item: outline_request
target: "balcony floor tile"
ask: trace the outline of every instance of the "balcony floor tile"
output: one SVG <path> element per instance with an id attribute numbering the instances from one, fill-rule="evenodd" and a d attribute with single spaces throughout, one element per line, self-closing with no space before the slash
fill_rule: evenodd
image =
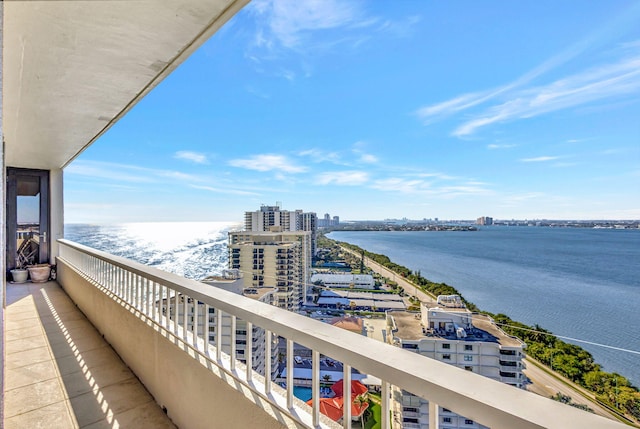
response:
<path id="1" fill-rule="evenodd" d="M 5 428 L 42 428 L 51 429 L 116 427 L 157 428 L 171 428 L 175 427 L 138 380 L 59 286 L 54 282 L 38 284 L 7 284 L 7 301 L 5 331 Z"/>

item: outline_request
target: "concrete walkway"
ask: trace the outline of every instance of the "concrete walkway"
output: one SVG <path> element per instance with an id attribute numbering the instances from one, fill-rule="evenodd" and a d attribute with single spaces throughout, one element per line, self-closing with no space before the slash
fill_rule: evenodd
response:
<path id="1" fill-rule="evenodd" d="M 4 428 L 44 428 L 48 429 L 87 428 L 175 428 L 135 376 L 119 358 L 56 282 L 39 283 L 7 284 L 6 296 L 7 304 L 5 315 L 5 365 Z"/>

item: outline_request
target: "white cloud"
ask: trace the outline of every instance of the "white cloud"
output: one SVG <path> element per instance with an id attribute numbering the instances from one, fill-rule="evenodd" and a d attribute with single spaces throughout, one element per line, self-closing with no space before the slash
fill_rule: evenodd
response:
<path id="1" fill-rule="evenodd" d="M 369 174 L 362 171 L 343 171 L 339 172 L 327 172 L 320 174 L 316 177 L 316 181 L 320 184 L 325 185 L 333 184 L 340 185 L 352 186 L 366 184 L 369 180 Z"/>
<path id="2" fill-rule="evenodd" d="M 312 148 L 314 149 L 310 149 L 298 152 L 297 156 L 305 157 L 309 158 L 313 163 L 329 162 L 334 164 L 343 165 L 346 163 L 342 161 L 341 155 L 337 152 L 327 152 L 320 149 Z"/>
<path id="3" fill-rule="evenodd" d="M 187 160 L 199 164 L 208 164 L 209 162 L 205 154 L 189 151 L 179 151 L 174 154 L 174 158 L 178 159 Z"/>
<path id="4" fill-rule="evenodd" d="M 387 178 L 389 179 L 376 180 L 372 187 L 378 190 L 389 192 L 414 193 L 424 191 L 429 188 L 429 183 L 423 180 L 414 179 L 410 180 L 399 178 Z"/>
<path id="5" fill-rule="evenodd" d="M 512 148 L 518 146 L 514 144 L 489 144 L 488 146 L 487 144 L 487 149 L 493 150 L 506 149 Z"/>
<path id="6" fill-rule="evenodd" d="M 475 118 L 462 124 L 452 134 L 459 137 L 472 134 L 481 128 L 494 123 L 534 117 L 554 111 L 570 108 L 613 97 L 628 97 L 640 91 L 640 55 L 625 58 L 616 63 L 590 69 L 553 82 L 549 84 L 511 92 L 507 95 L 509 99 L 503 103 L 491 106 Z"/>
<path id="7" fill-rule="evenodd" d="M 250 7 L 252 12 L 260 16 L 260 20 L 267 23 L 267 27 L 258 29 L 254 43 L 271 49 L 277 44 L 287 48 L 294 48 L 300 45 L 305 33 L 319 30 L 323 30 L 346 26 L 350 24 L 354 24 L 359 20 L 360 12 L 355 2 L 332 0 L 264 0 L 253 2 Z"/>
<path id="8" fill-rule="evenodd" d="M 301 173 L 307 170 L 305 167 L 297 165 L 284 156 L 271 154 L 262 154 L 260 155 L 256 155 L 243 159 L 237 159 L 229 161 L 229 165 L 236 167 L 263 172 L 276 170 L 275 171 L 281 173 Z"/>
<path id="9" fill-rule="evenodd" d="M 374 155 L 370 154 L 361 154 L 360 159 L 361 162 L 366 163 L 376 163 L 378 162 L 378 158 Z"/>
<path id="10" fill-rule="evenodd" d="M 191 188 L 209 191 L 211 192 L 218 193 L 238 195 L 247 196 L 258 196 L 262 194 L 254 192 L 241 190 L 233 189 L 227 187 L 223 188 L 219 188 L 208 186 L 203 186 L 191 185 Z"/>
<path id="11" fill-rule="evenodd" d="M 167 179 L 185 181 L 201 182 L 203 179 L 197 176 L 173 170 L 154 169 L 126 164 L 84 160 L 76 160 L 65 169 L 65 174 L 86 177 L 93 179 L 106 179 L 110 182 L 145 183 L 154 183 L 164 181 Z"/>
<path id="12" fill-rule="evenodd" d="M 547 162 L 556 160 L 560 158 L 561 157 L 555 156 L 541 156 L 537 157 L 529 158 L 524 158 L 520 159 L 520 162 Z"/>

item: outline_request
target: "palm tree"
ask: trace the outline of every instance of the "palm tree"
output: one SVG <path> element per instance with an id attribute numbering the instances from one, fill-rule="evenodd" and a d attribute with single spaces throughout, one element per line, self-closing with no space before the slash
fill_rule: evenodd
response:
<path id="1" fill-rule="evenodd" d="M 365 395 L 361 394 L 356 396 L 353 400 L 353 404 L 357 407 L 358 410 L 361 410 L 365 403 L 369 403 Z M 364 412 L 362 412 L 360 416 L 360 418 L 362 429 L 364 429 Z"/>

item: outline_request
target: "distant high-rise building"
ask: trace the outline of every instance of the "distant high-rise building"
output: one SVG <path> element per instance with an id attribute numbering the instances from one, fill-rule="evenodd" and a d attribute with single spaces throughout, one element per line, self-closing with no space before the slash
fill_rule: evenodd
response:
<path id="1" fill-rule="evenodd" d="M 311 238 L 311 255 L 314 256 L 316 251 L 316 237 L 318 222 L 316 213 L 312 212 L 305 212 L 302 210 L 289 211 L 280 209 L 279 203 L 273 206 L 261 205 L 260 210 L 245 212 L 245 231 L 261 231 L 266 232 L 271 231 L 271 227 L 281 227 L 282 231 L 306 231 L 310 232 Z"/>
<path id="2" fill-rule="evenodd" d="M 493 218 L 491 217 L 484 216 L 477 219 L 476 222 L 477 225 L 492 225 L 493 223 Z"/>
<path id="3" fill-rule="evenodd" d="M 298 311 L 300 307 L 306 300 L 306 286 L 309 280 L 311 263 L 311 231 L 283 231 L 281 227 L 273 226 L 269 232 L 259 231 L 233 231 L 229 233 L 229 268 L 240 270 L 244 277 L 244 287 L 248 288 L 252 287 L 257 288 L 269 286 L 276 287 L 276 306 L 292 311 Z"/>
<path id="4" fill-rule="evenodd" d="M 338 226 L 340 222 L 339 217 L 340 216 L 333 216 L 333 219 L 329 213 L 325 213 L 324 217 L 322 219 L 318 219 L 318 227 L 326 228 L 334 226 Z"/>

